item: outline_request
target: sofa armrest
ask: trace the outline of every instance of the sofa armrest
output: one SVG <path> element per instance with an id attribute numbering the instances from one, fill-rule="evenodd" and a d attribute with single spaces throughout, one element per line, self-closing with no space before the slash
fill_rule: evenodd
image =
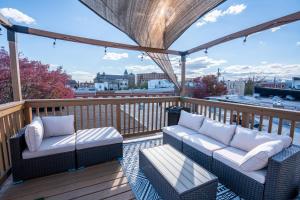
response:
<path id="1" fill-rule="evenodd" d="M 287 148 L 275 155 L 269 159 L 266 178 L 265 187 L 265 199 L 274 199 L 272 200 L 281 199 L 290 199 L 296 196 L 298 192 L 300 184 L 300 146 L 295 145 L 291 145 L 291 146 Z"/>
<path id="2" fill-rule="evenodd" d="M 21 129 L 17 132 L 17 134 L 13 136 L 9 139 L 10 145 L 11 158 L 12 162 L 13 165 L 22 160 L 22 153 L 23 151 L 26 147 L 25 135 L 25 131 L 26 127 L 25 127 Z"/>

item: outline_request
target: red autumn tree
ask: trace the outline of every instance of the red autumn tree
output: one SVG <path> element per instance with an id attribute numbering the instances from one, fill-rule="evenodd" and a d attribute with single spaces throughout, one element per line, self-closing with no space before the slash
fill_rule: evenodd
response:
<path id="1" fill-rule="evenodd" d="M 218 96 L 227 94 L 227 89 L 224 83 L 223 82 L 219 82 L 217 77 L 214 75 L 206 75 L 206 76 L 194 78 L 193 81 L 194 86 L 191 88 L 189 88 L 189 92 L 193 97 L 198 98 L 204 98 L 210 96 Z"/>
<path id="2" fill-rule="evenodd" d="M 65 98 L 70 98 L 74 97 L 74 93 L 72 89 L 67 86 L 67 84 L 71 79 L 71 77 L 63 71 L 61 67 L 54 70 L 49 70 L 49 65 L 41 63 L 40 61 L 30 60 L 27 58 L 19 58 L 20 68 L 20 72 L 21 86 L 22 94 L 24 99 L 42 99 Z M 7 50 L 6 52 L 4 48 L 0 48 L 0 103 L 12 102 L 13 98 L 12 87 L 10 69 L 9 56 Z"/>

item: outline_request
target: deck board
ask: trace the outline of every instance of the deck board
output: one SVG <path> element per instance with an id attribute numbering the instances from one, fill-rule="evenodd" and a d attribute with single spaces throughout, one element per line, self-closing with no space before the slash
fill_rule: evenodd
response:
<path id="1" fill-rule="evenodd" d="M 121 167 L 117 161 L 97 165 L 73 172 L 66 172 L 45 177 L 38 178 L 26 181 L 24 183 L 13 185 L 11 178 L 4 184 L 0 191 L 0 199 L 16 199 L 29 200 L 34 199 L 57 200 L 80 199 L 84 200 L 89 199 L 120 199 L 125 200 L 134 199 L 134 195 L 132 192 L 127 179 Z"/>

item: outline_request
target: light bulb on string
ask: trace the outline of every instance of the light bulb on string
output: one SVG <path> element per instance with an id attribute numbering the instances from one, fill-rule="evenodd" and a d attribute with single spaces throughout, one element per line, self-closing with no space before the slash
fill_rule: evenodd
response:
<path id="1" fill-rule="evenodd" d="M 141 55 L 141 61 L 145 60 L 144 59 L 144 51 Z"/>
<path id="2" fill-rule="evenodd" d="M 107 47 L 105 47 L 104 50 L 104 54 L 106 57 L 107 53 Z"/>
<path id="3" fill-rule="evenodd" d="M 243 41 L 244 45 L 247 41 L 247 37 L 249 36 L 245 36 Z"/>
<path id="4" fill-rule="evenodd" d="M 208 49 L 206 48 L 204 52 L 207 56 L 208 53 Z"/>
<path id="5" fill-rule="evenodd" d="M 55 48 L 56 44 L 56 39 L 54 39 L 53 44 L 53 48 Z"/>

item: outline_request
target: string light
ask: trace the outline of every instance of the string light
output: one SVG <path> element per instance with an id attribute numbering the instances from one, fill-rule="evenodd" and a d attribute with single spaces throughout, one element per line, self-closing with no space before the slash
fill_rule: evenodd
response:
<path id="1" fill-rule="evenodd" d="M 243 42 L 244 43 L 248 42 L 247 41 L 247 37 L 249 36 L 245 36 Z"/>
<path id="2" fill-rule="evenodd" d="M 0 28 L 0 35 L 2 35 L 2 28 Z"/>
<path id="3" fill-rule="evenodd" d="M 54 39 L 53 44 L 53 48 L 55 48 L 56 44 L 56 39 Z"/>
<path id="4" fill-rule="evenodd" d="M 104 50 L 104 54 L 106 57 L 107 53 L 107 47 L 105 47 Z"/>
<path id="5" fill-rule="evenodd" d="M 145 60 L 144 59 L 144 51 L 141 56 L 141 61 Z"/>
<path id="6" fill-rule="evenodd" d="M 206 54 L 208 54 L 208 49 L 206 48 L 204 52 Z"/>

